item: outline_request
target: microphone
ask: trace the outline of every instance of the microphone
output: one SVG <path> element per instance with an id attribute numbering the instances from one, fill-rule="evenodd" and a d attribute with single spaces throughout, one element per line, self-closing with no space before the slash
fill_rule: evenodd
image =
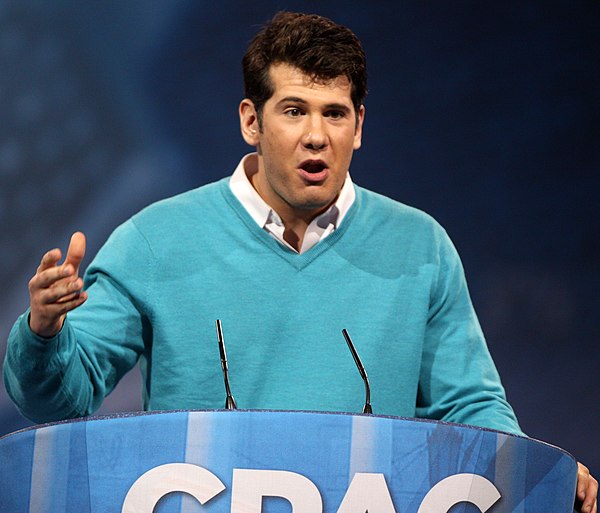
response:
<path id="1" fill-rule="evenodd" d="M 228 366 L 223 335 L 221 321 L 217 318 L 216 323 L 217 335 L 220 353 L 221 363 L 226 391 L 226 395 L 225 410 L 233 410 L 237 409 L 236 403 L 231 393 L 230 388 L 228 374 Z"/>
<path id="2" fill-rule="evenodd" d="M 346 329 L 342 329 L 342 333 L 351 352 L 359 372 L 363 380 L 365 387 L 366 395 L 365 404 L 362 412 L 365 413 L 372 414 L 372 410 L 370 402 L 370 387 L 368 378 L 367 374 L 353 343 Z"/>

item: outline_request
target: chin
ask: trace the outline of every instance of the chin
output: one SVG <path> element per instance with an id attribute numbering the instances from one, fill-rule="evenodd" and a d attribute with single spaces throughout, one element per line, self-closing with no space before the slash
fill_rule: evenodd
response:
<path id="1" fill-rule="evenodd" d="M 328 198 L 308 198 L 303 201 L 299 201 L 295 207 L 295 208 L 308 211 L 315 210 L 323 210 L 332 204 L 335 200 L 336 196 Z"/>

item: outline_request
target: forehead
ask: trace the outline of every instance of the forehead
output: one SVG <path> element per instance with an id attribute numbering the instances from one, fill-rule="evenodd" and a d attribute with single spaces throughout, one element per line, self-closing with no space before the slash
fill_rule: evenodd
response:
<path id="1" fill-rule="evenodd" d="M 273 89 L 272 99 L 288 96 L 293 93 L 313 98 L 327 97 L 329 99 L 334 96 L 337 102 L 344 101 L 352 105 L 351 98 L 351 83 L 347 76 L 341 75 L 332 79 L 322 79 L 313 77 L 305 73 L 300 69 L 285 63 L 273 64 L 269 69 L 269 75 Z"/>

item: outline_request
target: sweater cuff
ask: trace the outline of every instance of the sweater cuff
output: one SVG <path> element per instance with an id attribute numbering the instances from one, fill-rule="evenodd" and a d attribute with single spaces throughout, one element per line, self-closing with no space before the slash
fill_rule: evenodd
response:
<path id="1" fill-rule="evenodd" d="M 32 351 L 47 353 L 51 352 L 56 353 L 63 335 L 66 331 L 65 325 L 68 323 L 66 319 L 60 331 L 52 337 L 48 338 L 40 336 L 31 330 L 29 323 L 30 313 L 29 307 L 19 320 L 18 325 L 18 338 Z"/>

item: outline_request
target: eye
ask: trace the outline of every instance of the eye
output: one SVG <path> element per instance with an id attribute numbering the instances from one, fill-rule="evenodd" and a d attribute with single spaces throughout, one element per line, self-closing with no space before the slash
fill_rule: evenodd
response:
<path id="1" fill-rule="evenodd" d="M 342 119 L 344 118 L 346 114 L 344 111 L 338 110 L 333 110 L 325 113 L 325 116 L 335 120 Z"/>
<path id="2" fill-rule="evenodd" d="M 284 111 L 285 115 L 289 117 L 299 117 L 302 113 L 302 112 L 299 108 L 291 107 L 293 108 L 289 108 Z"/>

